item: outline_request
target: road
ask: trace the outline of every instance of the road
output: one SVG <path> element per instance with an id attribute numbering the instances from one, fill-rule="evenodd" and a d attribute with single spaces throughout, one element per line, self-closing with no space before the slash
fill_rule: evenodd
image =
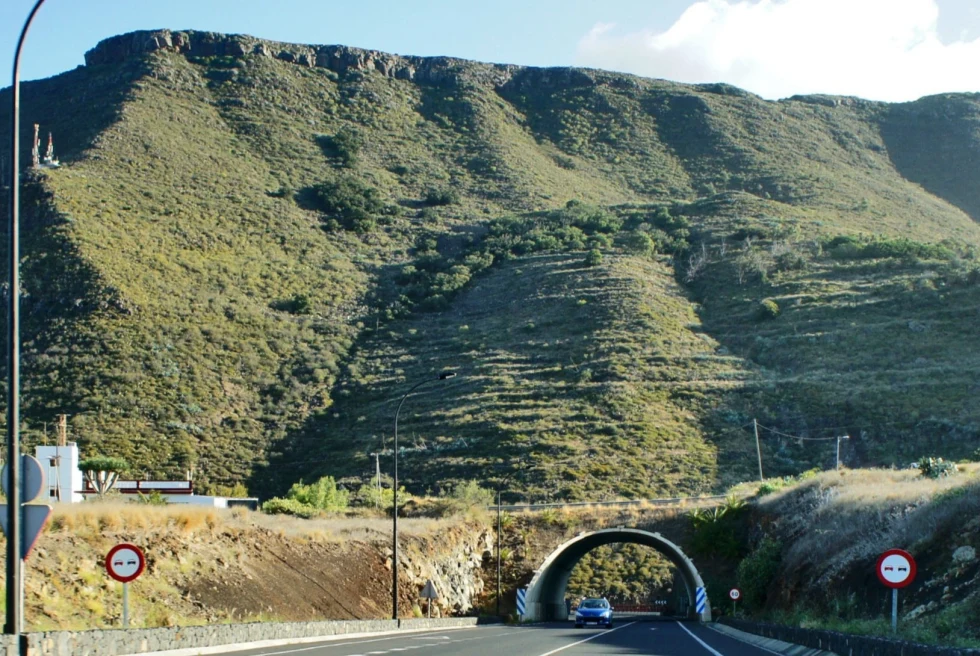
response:
<path id="1" fill-rule="evenodd" d="M 744 643 L 694 623 L 626 621 L 609 630 L 594 628 L 576 629 L 566 622 L 523 626 L 489 625 L 467 629 L 345 639 L 315 644 L 306 644 L 232 652 L 238 656 L 402 656 L 407 654 L 441 656 L 550 656 L 559 654 L 563 656 L 647 654 L 657 656 L 768 656 L 772 653 Z"/>

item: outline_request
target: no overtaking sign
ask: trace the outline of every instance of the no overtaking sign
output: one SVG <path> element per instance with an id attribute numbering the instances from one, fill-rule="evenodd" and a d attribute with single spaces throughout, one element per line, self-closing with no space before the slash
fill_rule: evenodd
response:
<path id="1" fill-rule="evenodd" d="M 108 573 L 114 579 L 123 583 L 131 582 L 140 576 L 145 568 L 145 557 L 140 548 L 131 544 L 123 543 L 117 545 L 110 550 L 106 557 L 105 565 Z"/>
<path id="2" fill-rule="evenodd" d="M 894 589 L 904 588 L 914 581 L 917 569 L 914 558 L 906 551 L 898 549 L 890 549 L 880 556 L 877 563 L 876 572 L 881 583 L 887 587 Z"/>

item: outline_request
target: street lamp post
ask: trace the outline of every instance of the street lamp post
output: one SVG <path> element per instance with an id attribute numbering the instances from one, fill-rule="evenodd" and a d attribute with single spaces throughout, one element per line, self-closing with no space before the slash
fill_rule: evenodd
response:
<path id="1" fill-rule="evenodd" d="M 836 470 L 840 470 L 840 448 L 841 440 L 849 439 L 849 435 L 844 435 L 842 436 L 837 436 L 836 445 Z"/>
<path id="2" fill-rule="evenodd" d="M 15 53 L 12 82 L 10 210 L 8 232 L 9 286 L 8 294 L 7 393 L 7 465 L 9 469 L 6 569 L 6 617 L 4 633 L 14 635 L 21 653 L 26 653 L 21 637 L 23 626 L 23 586 L 21 548 L 22 539 L 20 482 L 21 466 L 19 428 L 20 416 L 20 335 L 19 300 L 20 296 L 19 245 L 19 198 L 20 62 L 22 50 L 29 29 L 44 0 L 37 0 L 22 28 Z"/>
<path id="3" fill-rule="evenodd" d="M 498 486 L 497 495 L 497 505 L 496 539 L 497 573 L 496 580 L 496 613 L 499 618 L 500 614 L 501 578 L 501 488 Z"/>
<path id="4" fill-rule="evenodd" d="M 424 385 L 433 382 L 454 378 L 457 374 L 453 371 L 444 371 L 439 374 L 438 378 L 426 379 L 418 383 L 408 390 L 402 398 L 396 410 L 394 425 L 394 454 L 393 477 L 393 539 L 392 574 L 392 620 L 398 620 L 398 526 L 397 522 L 398 516 L 397 504 L 398 482 L 398 419 L 401 408 L 405 401 L 415 390 Z"/>

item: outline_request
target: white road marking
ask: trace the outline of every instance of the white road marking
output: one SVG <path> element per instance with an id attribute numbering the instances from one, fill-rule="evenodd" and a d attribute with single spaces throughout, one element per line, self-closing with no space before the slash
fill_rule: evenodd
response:
<path id="1" fill-rule="evenodd" d="M 578 645 L 585 643 L 623 628 L 630 626 L 637 622 L 630 622 L 630 623 L 618 626 L 612 629 L 607 630 L 584 639 L 564 646 L 542 654 L 539 656 L 550 656 L 557 653 Z"/>
<path id="2" fill-rule="evenodd" d="M 723 656 L 721 653 L 711 647 L 683 625 L 682 623 L 678 621 L 677 624 L 696 641 L 700 644 L 709 652 L 714 656 Z"/>
<path id="3" fill-rule="evenodd" d="M 404 638 L 408 636 L 389 633 L 385 637 L 381 637 L 364 640 L 357 640 L 349 642 L 336 642 L 324 641 L 311 646 L 285 650 L 280 650 L 260 653 L 255 656 L 276 656 L 320 649 L 327 649 L 344 646 L 358 645 L 386 641 L 390 641 Z M 423 647 L 422 645 L 414 645 L 401 648 L 406 650 Z M 382 654 L 388 652 L 376 652 Z M 364 656 L 362 655 L 351 655 L 354 656 Z"/>

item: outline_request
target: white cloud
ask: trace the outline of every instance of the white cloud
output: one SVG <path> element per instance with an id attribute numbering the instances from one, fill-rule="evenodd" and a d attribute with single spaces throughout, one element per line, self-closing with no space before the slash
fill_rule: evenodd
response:
<path id="1" fill-rule="evenodd" d="M 621 30 L 614 24 L 598 23 L 578 42 L 577 64 L 690 83 L 727 82 L 771 99 L 797 94 L 822 93 L 858 96 L 875 100 L 904 101 L 935 93 L 958 91 L 980 91 L 980 38 L 941 43 L 937 30 L 939 10 L 935 0 L 764 0 L 755 1 L 703 0 L 692 4 L 671 27 L 661 33 L 648 29 Z"/>

